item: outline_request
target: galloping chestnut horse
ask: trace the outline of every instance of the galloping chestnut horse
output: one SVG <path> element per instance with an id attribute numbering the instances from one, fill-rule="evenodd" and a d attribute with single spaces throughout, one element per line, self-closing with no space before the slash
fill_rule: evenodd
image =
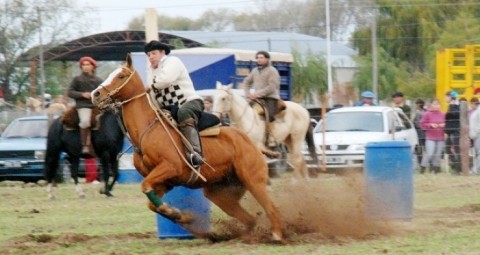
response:
<path id="1" fill-rule="evenodd" d="M 132 58 L 128 54 L 126 64 L 111 73 L 107 79 L 97 89 L 92 92 L 92 99 L 93 103 L 103 109 L 111 107 L 121 107 L 124 125 L 130 136 L 135 151 L 133 161 L 136 168 L 145 178 L 141 184 L 142 190 L 149 200 L 149 208 L 153 211 L 160 214 L 192 231 L 189 227 L 193 219 L 186 212 L 182 212 L 177 208 L 162 201 L 163 195 L 172 188 L 179 185 L 191 188 L 203 188 L 204 195 L 230 216 L 236 218 L 246 226 L 246 234 L 255 228 L 255 218 L 240 205 L 240 200 L 248 190 L 263 208 L 270 221 L 273 241 L 282 241 L 281 221 L 279 212 L 267 192 L 268 168 L 260 149 L 252 142 L 244 132 L 239 129 L 230 127 L 221 127 L 218 135 L 201 137 L 204 154 L 207 163 L 200 168 L 200 173 L 205 179 L 191 177 L 195 175 L 185 159 L 185 151 L 180 134 L 167 121 L 161 114 L 157 116 L 157 112 L 150 106 L 151 102 L 140 77 L 132 65 Z M 202 233 L 203 237 L 214 237 L 206 233 Z"/>

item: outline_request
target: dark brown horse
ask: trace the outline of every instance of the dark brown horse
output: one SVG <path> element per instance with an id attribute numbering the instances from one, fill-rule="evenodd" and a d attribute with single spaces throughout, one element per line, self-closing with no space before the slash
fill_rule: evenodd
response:
<path id="1" fill-rule="evenodd" d="M 248 190 L 263 208 L 271 224 L 272 237 L 274 241 L 282 241 L 281 221 L 279 212 L 267 192 L 268 172 L 267 165 L 261 152 L 245 133 L 239 129 L 230 127 L 221 127 L 218 136 L 205 136 L 201 138 L 205 159 L 208 164 L 204 164 L 200 170 L 201 178 L 192 178 L 193 173 L 185 158 L 185 151 L 180 133 L 160 114 L 151 108 L 151 102 L 140 77 L 133 67 L 130 55 L 128 54 L 126 64 L 114 71 L 109 76 L 92 94 L 93 102 L 101 108 L 121 107 L 123 115 L 124 124 L 131 138 L 135 150 L 133 162 L 137 170 L 145 177 L 141 185 L 142 190 L 150 201 L 149 205 L 150 209 L 189 229 L 191 218 L 188 214 L 162 201 L 163 195 L 175 186 L 185 186 L 191 188 L 203 188 L 204 195 L 226 213 L 242 222 L 246 227 L 245 234 L 254 229 L 256 219 L 240 205 L 240 200 Z M 213 237 L 207 234 L 203 237 Z"/>

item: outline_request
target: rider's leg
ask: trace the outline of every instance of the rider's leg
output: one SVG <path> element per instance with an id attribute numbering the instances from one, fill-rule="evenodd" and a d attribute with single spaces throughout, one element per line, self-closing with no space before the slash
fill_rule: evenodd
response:
<path id="1" fill-rule="evenodd" d="M 268 114 L 268 118 L 266 118 L 267 130 L 267 143 L 268 147 L 273 148 L 277 146 L 278 145 L 274 136 L 273 137 L 274 125 L 275 116 L 277 112 L 276 106 L 277 108 L 277 99 L 271 98 L 265 98 L 264 100 L 265 104 Z"/>
<path id="2" fill-rule="evenodd" d="M 91 108 L 79 108 L 77 109 L 80 121 L 79 126 L 80 126 L 80 130 L 82 146 L 82 154 L 86 154 L 88 155 L 92 154 L 90 149 L 91 137 L 90 125 L 92 110 Z"/>
<path id="3" fill-rule="evenodd" d="M 178 112 L 179 128 L 182 133 L 192 146 L 193 147 L 193 151 L 188 152 L 189 159 L 194 167 L 199 167 L 204 161 L 202 151 L 201 142 L 197 128 L 197 122 L 203 110 L 203 102 L 200 100 L 193 100 L 186 103 L 180 107 Z"/>

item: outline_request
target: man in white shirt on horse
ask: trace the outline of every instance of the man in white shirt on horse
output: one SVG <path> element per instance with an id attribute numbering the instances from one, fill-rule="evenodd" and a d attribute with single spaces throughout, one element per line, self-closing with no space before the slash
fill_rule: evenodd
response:
<path id="1" fill-rule="evenodd" d="M 147 85 L 150 92 L 155 97 L 159 107 L 172 106 L 179 106 L 178 113 L 179 129 L 192 146 L 194 150 L 187 153 L 193 167 L 198 168 L 204 162 L 199 134 L 197 128 L 198 121 L 204 108 L 203 99 L 195 91 L 193 83 L 185 66 L 180 59 L 174 56 L 169 56 L 170 50 L 169 46 L 158 41 L 154 40 L 145 45 L 145 53 L 147 54 L 149 62 Z"/>

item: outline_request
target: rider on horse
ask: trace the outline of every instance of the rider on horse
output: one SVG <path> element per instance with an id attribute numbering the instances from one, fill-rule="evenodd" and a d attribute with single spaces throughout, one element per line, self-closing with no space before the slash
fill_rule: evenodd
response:
<path id="1" fill-rule="evenodd" d="M 280 98 L 279 94 L 280 82 L 280 76 L 278 70 L 270 64 L 270 54 L 265 51 L 258 51 L 255 56 L 256 57 L 257 65 L 244 80 L 245 90 L 245 96 L 254 102 L 258 102 L 267 109 L 266 115 L 269 119 L 266 119 L 267 125 L 267 136 L 268 146 L 275 146 L 276 142 L 271 135 L 273 127 L 272 123 L 275 119 L 275 115 L 277 112 L 277 102 Z M 250 90 L 252 86 L 254 90 L 252 94 Z"/>
<path id="2" fill-rule="evenodd" d="M 197 168 L 204 162 L 200 138 L 197 128 L 198 121 L 204 108 L 203 99 L 196 93 L 193 83 L 185 66 L 180 59 L 174 56 L 169 56 L 170 50 L 169 46 L 158 41 L 154 40 L 146 44 L 144 50 L 148 57 L 150 64 L 148 69 L 147 90 L 150 90 L 150 94 L 156 99 L 159 108 L 169 106 L 179 106 L 178 113 L 179 129 L 192 146 L 194 150 L 187 153 L 193 167 Z"/>
<path id="3" fill-rule="evenodd" d="M 79 124 L 82 144 L 82 154 L 87 155 L 92 155 L 91 146 L 91 129 L 90 131 L 91 123 L 92 109 L 94 106 L 91 101 L 91 97 L 90 93 L 102 83 L 102 79 L 96 76 L 95 75 L 95 70 L 97 66 L 96 61 L 90 57 L 86 56 L 79 59 L 79 64 L 82 74 L 74 78 L 71 83 L 68 90 L 68 96 L 75 99 L 76 104 L 75 106 L 80 120 Z"/>

